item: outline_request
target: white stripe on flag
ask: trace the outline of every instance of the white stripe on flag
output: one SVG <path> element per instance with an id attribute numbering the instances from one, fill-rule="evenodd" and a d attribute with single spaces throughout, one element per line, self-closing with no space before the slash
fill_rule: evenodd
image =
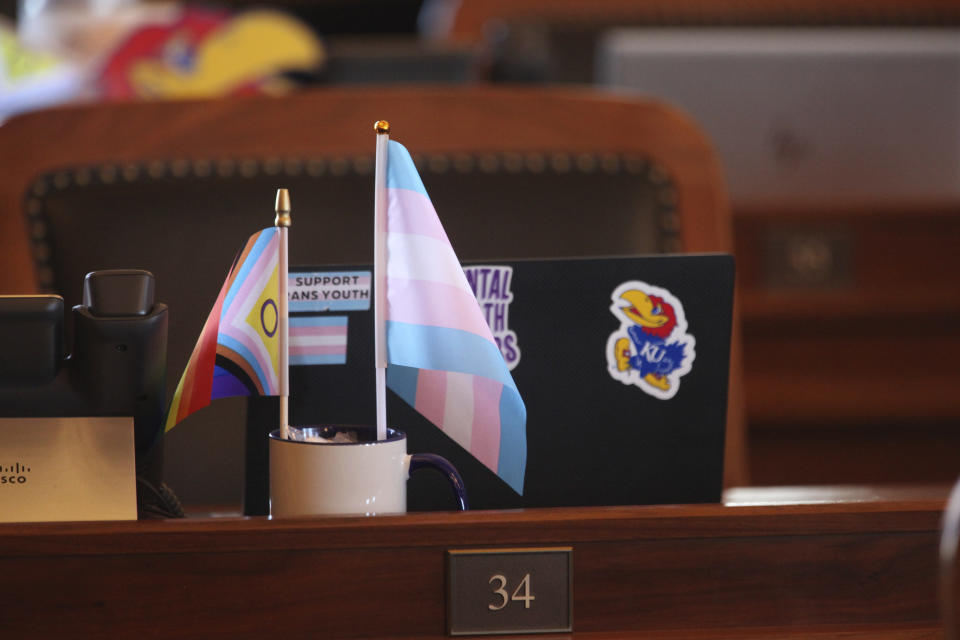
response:
<path id="1" fill-rule="evenodd" d="M 463 447 L 469 451 L 471 442 L 474 411 L 474 404 L 473 375 L 469 374 L 447 371 L 446 376 L 446 397 L 444 405 L 443 431 Z"/>
<path id="2" fill-rule="evenodd" d="M 454 286 L 473 294 L 454 252 L 449 243 L 425 236 L 407 234 L 387 233 L 387 278 L 399 278 L 439 282 Z"/>
<path id="3" fill-rule="evenodd" d="M 290 336 L 290 347 L 297 346 L 301 347 L 314 346 L 335 346 L 340 345 L 342 346 L 347 344 L 347 337 L 345 333 L 340 335 L 314 336 Z"/>

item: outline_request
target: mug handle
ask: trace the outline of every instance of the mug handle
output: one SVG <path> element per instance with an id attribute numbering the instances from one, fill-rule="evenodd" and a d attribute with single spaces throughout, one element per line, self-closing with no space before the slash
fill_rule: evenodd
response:
<path id="1" fill-rule="evenodd" d="M 463 480 L 456 468 L 446 459 L 439 455 L 428 453 L 417 453 L 411 455 L 409 470 L 411 475 L 416 471 L 423 468 L 432 468 L 442 473 L 448 480 L 453 490 L 461 511 L 469 510 L 466 492 Z"/>

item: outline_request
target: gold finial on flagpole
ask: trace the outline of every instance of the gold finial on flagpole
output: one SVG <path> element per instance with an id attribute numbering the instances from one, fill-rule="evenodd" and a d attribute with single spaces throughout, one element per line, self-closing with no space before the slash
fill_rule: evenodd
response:
<path id="1" fill-rule="evenodd" d="M 275 211 L 276 211 L 275 226 L 280 227 L 291 227 L 291 218 L 290 214 L 291 210 L 289 191 L 285 188 L 277 189 Z"/>
<path id="2" fill-rule="evenodd" d="M 390 126 L 388 121 L 382 120 L 378 120 L 374 125 L 375 132 L 379 135 L 382 134 L 390 134 Z"/>

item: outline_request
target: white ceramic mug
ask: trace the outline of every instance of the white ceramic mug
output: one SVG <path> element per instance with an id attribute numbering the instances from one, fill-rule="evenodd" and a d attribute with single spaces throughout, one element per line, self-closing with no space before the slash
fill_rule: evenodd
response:
<path id="1" fill-rule="evenodd" d="M 461 476 L 448 460 L 433 454 L 407 454 L 406 434 L 389 428 L 386 440 L 375 441 L 372 429 L 352 426 L 326 426 L 322 427 L 289 427 L 300 436 L 320 435 L 332 439 L 337 432 L 352 431 L 359 435 L 358 442 L 319 442 L 281 438 L 278 429 L 270 433 L 270 511 L 272 517 L 345 514 L 368 515 L 406 512 L 406 482 L 410 474 L 421 468 L 432 467 L 442 472 L 450 482 L 461 510 L 467 510 L 466 494 Z"/>

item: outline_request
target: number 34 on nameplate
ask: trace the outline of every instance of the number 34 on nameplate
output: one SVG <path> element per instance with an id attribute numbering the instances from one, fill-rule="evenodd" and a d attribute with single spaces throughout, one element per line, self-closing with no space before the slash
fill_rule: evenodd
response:
<path id="1" fill-rule="evenodd" d="M 448 551 L 447 583 L 447 631 L 451 635 L 541 633 L 572 631 L 572 547 L 550 547 L 542 548 L 465 549 Z"/>

